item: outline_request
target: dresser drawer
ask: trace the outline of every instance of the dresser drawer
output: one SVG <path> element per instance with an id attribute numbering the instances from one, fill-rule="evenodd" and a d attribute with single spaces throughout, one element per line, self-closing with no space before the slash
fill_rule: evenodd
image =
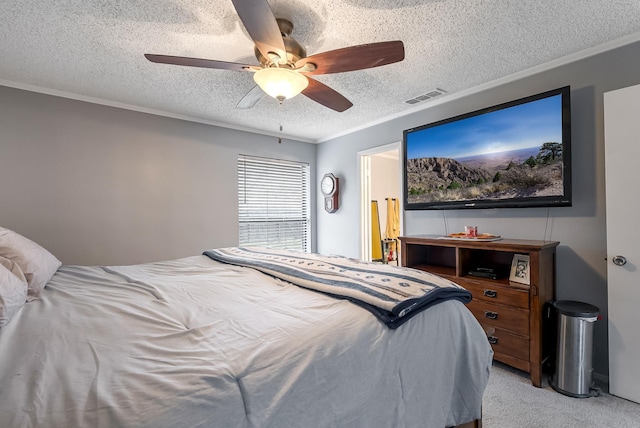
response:
<path id="1" fill-rule="evenodd" d="M 512 307 L 495 303 L 489 303 L 475 299 L 466 305 L 480 323 L 508 330 L 529 337 L 529 311 L 524 309 Z"/>
<path id="2" fill-rule="evenodd" d="M 528 309 L 529 307 L 529 290 L 513 288 L 498 284 L 492 284 L 488 281 L 477 281 L 465 279 L 460 279 L 457 282 L 472 293 L 474 299 Z"/>
<path id="3" fill-rule="evenodd" d="M 482 327 L 485 331 L 488 340 L 496 354 L 502 354 L 522 360 L 529 361 L 529 338 L 520 336 L 500 328 L 481 322 Z"/>

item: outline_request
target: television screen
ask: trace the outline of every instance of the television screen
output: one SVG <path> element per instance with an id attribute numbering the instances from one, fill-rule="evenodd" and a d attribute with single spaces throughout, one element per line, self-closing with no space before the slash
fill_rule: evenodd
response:
<path id="1" fill-rule="evenodd" d="M 403 136 L 404 168 L 404 203 L 406 209 L 450 209 L 516 207 L 571 206 L 571 169 L 570 90 L 568 86 L 404 131 Z"/>

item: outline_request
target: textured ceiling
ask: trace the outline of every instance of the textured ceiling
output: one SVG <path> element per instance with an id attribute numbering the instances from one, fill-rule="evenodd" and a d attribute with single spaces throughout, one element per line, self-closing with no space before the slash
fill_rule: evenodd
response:
<path id="1" fill-rule="evenodd" d="M 402 39 L 407 56 L 403 62 L 366 70 L 315 77 L 350 99 L 355 106 L 340 114 L 300 95 L 282 104 L 266 96 L 250 110 L 236 109 L 236 105 L 254 85 L 251 73 L 193 68 L 149 63 L 142 55 L 148 53 L 196 57 L 226 61 L 256 64 L 252 43 L 229 0 L 1 0 L 0 5 L 0 84 L 241 129 L 278 136 L 282 124 L 282 135 L 315 143 L 391 117 L 400 116 L 428 106 L 428 101 L 412 106 L 404 102 L 438 87 L 448 91 L 442 98 L 596 46 L 640 40 L 640 1 L 561 0 L 269 0 L 274 16 L 290 19 L 295 27 L 292 36 L 306 47 L 308 55 L 359 44 Z"/>

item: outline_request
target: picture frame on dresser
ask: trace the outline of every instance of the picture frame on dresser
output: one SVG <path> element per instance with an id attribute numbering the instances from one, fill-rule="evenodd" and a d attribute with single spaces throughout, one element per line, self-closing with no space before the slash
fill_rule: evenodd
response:
<path id="1" fill-rule="evenodd" d="M 521 284 L 530 285 L 530 259 L 528 255 L 520 254 L 514 254 L 511 266 L 510 275 L 509 280 Z"/>

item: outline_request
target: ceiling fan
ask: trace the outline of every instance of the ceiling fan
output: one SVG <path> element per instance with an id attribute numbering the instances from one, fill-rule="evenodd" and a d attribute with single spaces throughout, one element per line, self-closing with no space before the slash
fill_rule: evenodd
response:
<path id="1" fill-rule="evenodd" d="M 257 84 L 238 104 L 238 108 L 247 108 L 256 104 L 263 95 L 263 91 L 281 102 L 300 93 L 325 106 L 339 112 L 345 111 L 353 105 L 347 98 L 326 85 L 310 77 L 314 75 L 346 72 L 376 67 L 404 60 L 404 46 L 401 40 L 366 44 L 338 49 L 317 54 L 307 57 L 305 49 L 290 35 L 294 25 L 286 19 L 276 19 L 267 0 L 232 0 L 239 17 L 255 44 L 255 53 L 260 65 L 254 65 L 196 58 L 163 55 L 145 54 L 146 58 L 151 62 L 195 67 L 254 72 L 254 79 Z"/>

